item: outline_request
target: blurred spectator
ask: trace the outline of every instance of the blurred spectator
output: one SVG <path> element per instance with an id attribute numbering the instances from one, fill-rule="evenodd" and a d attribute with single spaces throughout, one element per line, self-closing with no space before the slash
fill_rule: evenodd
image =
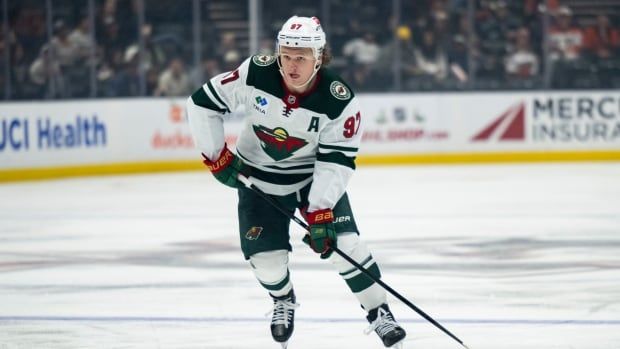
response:
<path id="1" fill-rule="evenodd" d="M 471 29 L 473 23 L 470 23 L 467 13 L 463 13 L 456 18 L 457 25 L 448 47 L 448 59 L 450 70 L 460 83 L 466 83 L 470 78 L 471 73 L 470 68 L 473 64 L 478 61 L 480 56 L 479 45 L 479 41 L 475 32 Z"/>
<path id="2" fill-rule="evenodd" d="M 608 15 L 601 14 L 596 17 L 596 21 L 595 25 L 588 27 L 585 32 L 584 45 L 590 54 L 594 55 L 598 58 L 606 59 L 616 55 L 620 47 L 620 29 L 612 27 Z"/>
<path id="3" fill-rule="evenodd" d="M 190 94 L 192 89 L 192 85 L 191 83 L 183 62 L 180 58 L 173 58 L 170 62 L 167 69 L 162 72 L 159 76 L 157 88 L 155 91 L 155 96 L 182 96 Z"/>
<path id="4" fill-rule="evenodd" d="M 91 36 L 90 22 L 88 17 L 82 17 L 79 21 L 77 26 L 68 36 L 68 41 L 74 48 L 76 60 L 74 64 L 65 73 L 69 87 L 71 97 L 86 97 L 90 95 L 90 81 L 87 77 L 90 73 L 90 69 L 94 67 L 97 59 L 95 50 L 95 44 Z"/>
<path id="5" fill-rule="evenodd" d="M 380 48 L 375 39 L 374 33 L 367 32 L 361 37 L 356 37 L 345 43 L 343 50 L 343 56 L 347 59 L 347 63 L 344 74 L 352 87 L 358 90 L 362 90 L 367 89 L 372 82 L 372 76 L 374 72 L 373 68 L 379 58 Z"/>
<path id="6" fill-rule="evenodd" d="M 120 34 L 119 26 L 113 17 L 108 17 L 103 20 L 100 28 L 97 32 L 98 37 L 97 41 L 102 48 L 103 52 L 103 64 L 113 71 L 122 69 L 124 53 L 125 51 L 126 40 L 124 36 Z"/>
<path id="7" fill-rule="evenodd" d="M 140 95 L 140 83 L 138 49 L 137 47 L 131 47 L 126 50 L 123 59 L 123 63 L 122 70 L 114 77 L 109 86 L 109 90 L 105 92 L 105 96 L 114 96 L 118 97 L 131 96 L 136 96 Z"/>
<path id="8" fill-rule="evenodd" d="M 453 37 L 448 50 L 448 62 L 450 70 L 459 81 L 459 82 L 464 83 L 469 80 L 470 52 L 466 43 L 466 39 L 463 35 L 459 34 Z"/>
<path id="9" fill-rule="evenodd" d="M 599 84 L 598 78 L 592 71 L 593 66 L 589 56 L 583 55 L 584 43 L 584 33 L 581 27 L 573 23 L 571 9 L 565 6 L 560 6 L 557 11 L 555 23 L 548 34 L 550 47 L 549 57 L 551 61 L 552 88 L 590 88 Z"/>
<path id="10" fill-rule="evenodd" d="M 102 97 L 110 97 L 115 95 L 113 92 L 113 86 L 117 71 L 117 70 L 112 68 L 109 62 L 103 61 L 97 70 L 96 76 L 97 86 L 98 95 Z M 122 63 L 117 65 L 118 69 L 122 69 Z"/>
<path id="11" fill-rule="evenodd" d="M 450 17 L 447 11 L 440 7 L 434 11 L 430 28 L 433 30 L 435 38 L 435 42 L 445 50 L 450 44 L 451 39 L 450 26 Z"/>
<path id="12" fill-rule="evenodd" d="M 514 51 L 509 54 L 506 58 L 506 67 L 505 69 L 510 78 L 530 78 L 536 76 L 539 70 L 539 60 L 537 55 L 532 51 L 530 39 L 530 31 L 524 27 L 518 30 L 516 38 L 516 43 Z"/>
<path id="13" fill-rule="evenodd" d="M 29 71 L 30 80 L 38 87 L 38 92 L 35 96 L 39 98 L 49 98 L 66 97 L 66 83 L 61 71 L 61 67 L 58 60 L 52 57 L 51 49 L 49 45 L 44 45 L 41 49 L 40 55 L 31 65 Z"/>
<path id="14" fill-rule="evenodd" d="M 549 12 L 555 12 L 559 8 L 560 4 L 560 0 L 524 0 L 523 3 L 524 13 L 526 18 L 531 15 L 531 16 L 535 16 L 537 12 L 547 12 L 547 5 L 549 8 Z"/>
<path id="15" fill-rule="evenodd" d="M 138 26 L 138 7 L 139 1 L 135 0 L 104 0 L 101 12 L 101 17 L 104 23 L 107 23 L 111 21 L 115 22 L 118 26 L 118 27 L 126 46 L 127 43 L 137 41 L 138 33 L 136 29 Z"/>
<path id="16" fill-rule="evenodd" d="M 431 77 L 438 81 L 445 79 L 447 77 L 448 67 L 447 55 L 445 51 L 436 41 L 434 31 L 431 29 L 426 29 L 423 34 L 423 40 L 420 46 L 416 47 L 414 50 L 414 54 L 417 71 L 420 75 L 427 77 Z"/>
<path id="17" fill-rule="evenodd" d="M 3 40 L 3 50 L 9 50 L 9 62 L 4 61 L 5 57 L 5 52 L 2 53 L 3 57 L 2 58 L 4 63 L 10 63 L 9 75 L 4 77 L 11 85 L 11 93 L 10 97 L 14 99 L 19 98 L 31 98 L 36 96 L 39 92 L 39 88 L 31 83 L 29 76 L 30 63 L 26 58 L 24 47 L 17 39 L 14 32 L 9 31 L 7 40 Z M 4 65 L 2 69 L 4 70 Z"/>
<path id="18" fill-rule="evenodd" d="M 343 48 L 343 55 L 349 59 L 351 64 L 362 65 L 372 65 L 376 63 L 378 59 L 380 51 L 380 48 L 376 41 L 373 33 L 367 32 L 361 37 L 357 37 L 352 39 L 346 43 Z"/>
<path id="19" fill-rule="evenodd" d="M 218 57 L 222 57 L 224 65 L 223 68 L 226 71 L 230 71 L 236 69 L 241 62 L 241 55 L 237 47 L 236 41 L 236 37 L 234 32 L 226 32 L 221 35 L 219 45 L 216 51 Z"/>
<path id="20" fill-rule="evenodd" d="M 81 59 L 85 59 L 90 58 L 91 54 L 91 50 L 93 49 L 95 44 L 91 37 L 90 23 L 88 17 L 84 17 L 80 19 L 77 27 L 70 33 L 68 37 L 68 41 L 73 45 L 77 53 L 77 57 Z"/>
<path id="21" fill-rule="evenodd" d="M 159 75 L 167 59 L 165 51 L 153 38 L 153 26 L 149 23 L 145 23 L 141 28 L 140 32 L 144 49 L 141 56 L 139 51 L 140 43 L 136 42 L 128 46 L 125 50 L 125 56 L 127 56 L 129 51 L 133 52 L 137 52 L 138 68 L 138 74 L 144 74 L 146 83 L 145 95 L 152 95 L 157 89 Z"/>
<path id="22" fill-rule="evenodd" d="M 411 89 L 478 88 L 530 88 L 536 86 L 526 81 L 541 80 L 542 61 L 553 88 L 613 88 L 620 85 L 620 27 L 616 24 L 620 2 L 581 1 L 573 17 L 568 0 L 431 0 L 399 1 L 401 14 L 394 11 L 392 2 L 380 2 L 329 0 L 329 10 L 350 9 L 339 18 L 334 17 L 325 24 L 332 28 L 332 47 L 343 54 L 332 66 L 360 91 L 388 89 L 402 78 L 403 86 Z M 189 22 L 190 10 L 179 11 L 175 1 L 143 2 L 144 14 L 149 23 L 137 31 L 141 1 L 134 0 L 95 0 L 96 28 L 91 28 L 84 10 L 90 8 L 81 2 L 52 1 L 53 31 L 49 40 L 45 3 L 39 0 L 8 1 L 8 38 L 0 38 L 0 56 L 8 47 L 8 68 L 0 71 L 0 88 L 5 89 L 10 84 L 10 99 L 78 97 L 90 97 L 90 69 L 95 67 L 99 96 L 139 95 L 140 77 L 146 80 L 146 94 L 167 94 L 159 86 L 171 57 L 184 56 L 191 50 L 192 27 Z M 207 21 L 201 22 L 202 46 L 209 49 L 210 55 L 198 67 L 187 67 L 189 78 L 195 85 L 220 72 L 237 68 L 249 41 L 240 24 L 247 18 L 245 14 L 230 18 L 211 18 L 211 6 L 201 6 Z M 265 13 L 265 29 L 277 31 L 282 23 L 275 23 L 294 8 L 285 4 L 275 10 L 285 13 L 281 15 Z M 274 40 L 260 40 L 256 53 L 273 54 Z M 427 29 L 433 32 L 433 45 L 424 44 Z M 138 35 L 143 37 L 144 51 L 139 53 Z M 546 33 L 547 16 L 552 16 L 552 28 Z M 593 13 L 601 13 L 595 17 L 587 17 Z M 400 71 L 395 71 L 397 61 Z"/>
<path id="23" fill-rule="evenodd" d="M 70 31 L 64 20 L 57 20 L 54 24 L 54 35 L 49 46 L 45 48 L 45 53 L 38 58 L 46 61 L 50 59 L 53 60 L 54 65 L 46 69 L 46 71 L 54 71 L 52 81 L 60 79 L 56 75 L 56 63 L 58 64 L 59 70 L 58 74 L 62 75 L 62 79 L 63 83 L 54 83 L 55 96 L 50 98 L 67 98 L 73 96 L 74 86 L 76 91 L 80 91 L 83 89 L 73 84 L 82 81 L 87 81 L 84 77 L 82 71 L 78 71 L 80 60 L 78 49 L 74 43 L 69 40 Z M 46 49 L 49 48 L 49 53 Z"/>
<path id="24" fill-rule="evenodd" d="M 16 42 L 21 48 L 24 61 L 30 64 L 33 60 L 39 56 L 41 48 L 48 40 L 47 37 L 45 17 L 44 8 L 25 6 L 17 9 L 17 14 L 12 25 Z"/>
<path id="25" fill-rule="evenodd" d="M 491 51 L 498 52 L 502 51 L 505 47 L 506 42 L 510 39 L 514 38 L 517 29 L 523 25 L 523 18 L 515 13 L 511 12 L 508 2 L 502 0 L 498 0 L 494 2 L 488 2 L 486 7 L 482 8 L 478 15 L 478 33 L 482 40 L 484 49 Z"/>
<path id="26" fill-rule="evenodd" d="M 410 27 L 403 25 L 397 27 L 394 38 L 381 47 L 379 57 L 375 66 L 375 68 L 379 75 L 384 75 L 392 76 L 394 64 L 396 59 L 399 59 L 400 63 L 400 71 L 396 74 L 400 74 L 404 80 L 415 76 L 417 69 L 415 59 L 413 39 Z"/>
<path id="27" fill-rule="evenodd" d="M 54 23 L 54 35 L 51 41 L 50 49 L 52 49 L 53 58 L 57 61 L 62 69 L 69 67 L 79 58 L 77 47 L 69 39 L 69 29 L 63 20 L 59 20 Z"/>
<path id="28" fill-rule="evenodd" d="M 222 69 L 217 59 L 213 58 L 207 58 L 203 59 L 202 63 L 195 67 L 190 75 L 191 77 L 191 82 L 192 86 L 201 86 L 209 79 L 221 73 Z"/>
<path id="29" fill-rule="evenodd" d="M 550 30 L 549 35 L 549 39 L 551 47 L 551 60 L 565 60 L 569 61 L 579 59 L 584 45 L 583 31 L 577 26 L 572 23 L 572 10 L 566 6 L 562 6 L 557 10 L 556 23 Z"/>
<path id="30" fill-rule="evenodd" d="M 503 58 L 507 53 L 508 45 L 509 41 L 513 39 L 518 28 L 522 26 L 522 19 L 510 13 L 510 9 L 507 2 L 503 0 L 492 2 L 488 1 L 479 12 L 477 22 L 477 32 L 480 39 L 480 49 L 481 55 L 477 72 L 478 76 L 488 81 L 496 80 L 504 75 L 504 67 Z"/>
<path id="31" fill-rule="evenodd" d="M 147 23 L 142 26 L 142 27 L 140 32 L 143 40 L 144 50 L 139 67 L 141 71 L 146 72 L 153 70 L 156 72 L 160 71 L 166 60 L 166 56 L 164 51 L 153 39 L 153 28 L 151 24 Z M 125 56 L 129 50 L 139 50 L 139 43 L 137 42 L 125 48 Z"/>
<path id="32" fill-rule="evenodd" d="M 598 79 L 596 87 L 616 89 L 620 87 L 620 51 L 620 29 L 612 27 L 611 21 L 607 15 L 601 14 L 596 17 L 596 23 L 585 30 L 584 47 L 584 56 L 591 60 L 593 64 L 596 64 L 597 75 Z"/>

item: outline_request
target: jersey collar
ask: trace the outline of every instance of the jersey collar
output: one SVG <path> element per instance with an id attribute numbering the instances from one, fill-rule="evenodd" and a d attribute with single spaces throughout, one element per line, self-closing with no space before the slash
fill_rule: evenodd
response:
<path id="1" fill-rule="evenodd" d="M 309 89 L 304 92 L 300 94 L 294 92 L 289 90 L 284 81 L 283 77 L 281 78 L 281 82 L 284 92 L 282 99 L 287 106 L 287 108 L 293 109 L 298 108 L 301 100 L 302 99 L 311 94 L 316 90 L 319 84 L 321 77 L 321 73 L 322 69 L 317 72 L 316 76 Z"/>

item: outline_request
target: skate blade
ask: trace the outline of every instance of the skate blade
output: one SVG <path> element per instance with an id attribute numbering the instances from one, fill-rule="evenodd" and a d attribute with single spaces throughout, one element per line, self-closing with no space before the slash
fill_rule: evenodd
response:
<path id="1" fill-rule="evenodd" d="M 282 342 L 280 343 L 282 348 L 283 349 L 287 349 L 288 345 L 288 341 L 284 342 Z"/>

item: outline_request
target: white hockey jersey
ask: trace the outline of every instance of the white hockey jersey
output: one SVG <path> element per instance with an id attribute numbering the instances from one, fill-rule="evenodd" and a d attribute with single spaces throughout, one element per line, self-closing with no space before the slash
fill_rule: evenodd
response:
<path id="1" fill-rule="evenodd" d="M 359 106 L 351 89 L 337 76 L 324 67 L 319 70 L 316 81 L 308 93 L 297 95 L 287 90 L 275 59 L 271 56 L 257 55 L 247 59 L 236 70 L 215 76 L 194 93 L 187 101 L 188 117 L 196 147 L 211 160 L 215 160 L 224 146 L 224 118 L 240 105 L 244 105 L 247 114 L 244 119 L 244 125 L 236 145 L 237 154 L 250 168 L 250 180 L 268 194 L 285 195 L 295 192 L 311 182 L 308 212 L 326 208 L 333 208 L 344 192 L 355 167 L 354 161 L 358 150 L 362 133 L 362 122 Z"/>

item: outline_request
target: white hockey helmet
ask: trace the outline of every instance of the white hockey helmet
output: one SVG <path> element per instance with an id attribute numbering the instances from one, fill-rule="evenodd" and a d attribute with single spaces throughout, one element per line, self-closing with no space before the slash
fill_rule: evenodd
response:
<path id="1" fill-rule="evenodd" d="M 278 56 L 281 46 L 294 47 L 304 47 L 311 48 L 315 59 L 320 60 L 326 44 L 326 37 L 319 20 L 317 17 L 307 17 L 292 16 L 284 24 L 278 33 L 276 47 L 276 53 Z"/>

